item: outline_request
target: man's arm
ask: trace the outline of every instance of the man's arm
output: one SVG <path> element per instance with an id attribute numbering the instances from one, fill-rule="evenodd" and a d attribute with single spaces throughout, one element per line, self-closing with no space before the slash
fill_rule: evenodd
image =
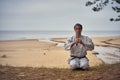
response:
<path id="1" fill-rule="evenodd" d="M 87 50 L 93 50 L 94 49 L 94 45 L 91 39 L 87 37 L 86 38 L 86 43 L 82 42 L 82 40 L 79 40 L 79 43 L 83 45 Z"/>
<path id="2" fill-rule="evenodd" d="M 68 39 L 67 39 L 64 46 L 65 50 L 70 50 L 71 47 L 75 44 L 79 43 L 79 40 L 77 38 L 73 43 L 72 41 L 72 37 Z"/>
<path id="3" fill-rule="evenodd" d="M 64 48 L 66 50 L 70 50 L 70 49 L 73 44 L 71 40 L 71 38 L 68 38 L 65 43 Z"/>
<path id="4" fill-rule="evenodd" d="M 88 37 L 86 37 L 85 49 L 86 48 L 88 50 L 94 50 L 94 45 L 92 41 L 93 40 Z"/>

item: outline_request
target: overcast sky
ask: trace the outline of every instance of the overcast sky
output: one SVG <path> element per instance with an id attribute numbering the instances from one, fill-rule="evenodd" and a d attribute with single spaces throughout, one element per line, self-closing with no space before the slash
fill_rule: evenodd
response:
<path id="1" fill-rule="evenodd" d="M 116 17 L 117 16 L 115 12 L 111 9 L 109 5 L 100 12 L 93 12 L 91 9 L 91 7 L 86 7 L 84 2 L 88 0 L 0 0 L 0 30 L 73 30 L 73 27 L 75 23 L 81 23 L 83 26 L 84 30 L 119 30 L 120 32 L 120 22 L 111 22 L 108 20 L 112 17 Z"/>

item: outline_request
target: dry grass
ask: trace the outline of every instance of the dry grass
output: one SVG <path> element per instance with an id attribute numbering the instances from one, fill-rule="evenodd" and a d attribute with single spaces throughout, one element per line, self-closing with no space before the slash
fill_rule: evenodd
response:
<path id="1" fill-rule="evenodd" d="M 1 64 L 0 69 L 0 80 L 119 80 L 120 78 L 120 63 L 116 64 L 109 65 L 103 64 L 99 66 L 95 67 L 92 67 L 88 70 L 73 70 L 75 71 L 68 69 L 52 68 L 46 68 L 42 67 L 40 68 L 24 67 L 14 67 L 10 66 L 6 65 L 8 66 L 2 66 Z"/>

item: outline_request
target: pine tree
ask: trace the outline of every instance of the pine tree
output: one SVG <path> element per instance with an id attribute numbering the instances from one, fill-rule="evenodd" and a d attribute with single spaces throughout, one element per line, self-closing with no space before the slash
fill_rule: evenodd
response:
<path id="1" fill-rule="evenodd" d="M 93 6 L 92 10 L 96 12 L 98 12 L 104 9 L 104 7 L 105 7 L 109 4 L 111 4 L 111 7 L 113 10 L 114 11 L 118 14 L 116 18 L 110 18 L 110 21 L 120 21 L 120 0 L 90 0 L 86 2 L 85 6 Z"/>

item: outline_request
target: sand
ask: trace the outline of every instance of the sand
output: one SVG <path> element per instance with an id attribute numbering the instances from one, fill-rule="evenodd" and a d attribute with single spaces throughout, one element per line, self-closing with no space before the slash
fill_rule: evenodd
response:
<path id="1" fill-rule="evenodd" d="M 0 64 L 3 65 L 7 65 L 21 67 L 27 67 L 25 66 L 34 67 L 44 67 L 55 68 L 53 67 L 62 68 L 69 68 L 69 66 L 67 62 L 68 59 L 70 54 L 69 51 L 65 51 L 63 47 L 57 46 L 56 47 L 56 43 L 54 43 L 42 41 L 35 39 L 29 39 L 25 40 L 14 40 L 0 41 Z M 99 37 L 93 38 L 93 41 L 95 45 L 104 46 L 120 47 L 120 36 L 116 36 L 118 37 Z M 90 66 L 97 66 L 104 63 L 103 62 L 103 61 L 96 57 L 96 55 L 92 53 L 96 53 L 93 51 L 88 51 L 87 57 L 89 58 Z M 56 41 L 57 42 L 65 42 L 66 38 L 53 38 L 52 40 Z"/>
<path id="2" fill-rule="evenodd" d="M 6 65 L 7 63 L 7 65 L 16 66 L 26 66 L 39 67 L 43 66 L 41 67 L 57 67 L 61 68 L 68 67 L 67 62 L 66 64 L 67 60 L 67 59 L 69 55 L 69 53 L 62 48 L 64 47 L 56 47 L 56 44 L 54 43 L 47 42 L 35 40 L 16 40 L 12 41 L 0 41 L 0 64 Z M 4 58 L 1 56 L 6 55 L 6 57 Z"/>

